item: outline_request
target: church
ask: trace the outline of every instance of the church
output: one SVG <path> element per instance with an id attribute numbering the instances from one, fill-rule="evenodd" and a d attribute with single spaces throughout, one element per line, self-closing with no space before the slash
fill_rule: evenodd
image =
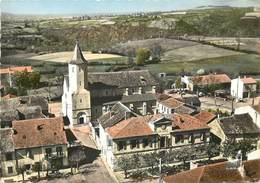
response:
<path id="1" fill-rule="evenodd" d="M 67 116 L 70 122 L 70 126 L 87 123 L 91 121 L 95 121 L 104 113 L 110 110 L 113 105 L 120 101 L 123 104 L 136 113 L 141 115 L 156 114 L 156 99 L 155 94 L 158 83 L 155 77 L 147 70 L 122 71 L 118 72 L 88 72 L 88 62 L 84 57 L 78 42 L 77 41 L 72 58 L 68 64 L 68 75 L 64 76 L 62 103 L 62 112 L 63 116 Z"/>

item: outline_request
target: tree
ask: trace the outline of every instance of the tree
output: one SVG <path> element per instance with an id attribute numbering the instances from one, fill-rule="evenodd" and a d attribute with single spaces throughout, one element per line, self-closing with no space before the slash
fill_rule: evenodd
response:
<path id="1" fill-rule="evenodd" d="M 255 148 L 255 144 L 254 146 L 255 142 L 256 144 L 255 140 L 250 139 L 246 139 L 240 140 L 238 141 L 234 139 L 228 138 L 229 139 L 225 140 L 222 146 L 222 150 L 221 148 L 224 157 L 230 157 L 234 158 L 239 150 L 241 150 L 241 151 L 243 158 L 246 158 L 247 153 L 251 151 Z"/>
<path id="2" fill-rule="evenodd" d="M 34 169 L 32 170 L 38 173 L 38 179 L 40 179 L 40 173 L 42 170 L 42 163 L 41 162 L 36 162 L 33 166 L 32 168 Z"/>
<path id="3" fill-rule="evenodd" d="M 205 146 L 205 150 L 208 157 L 208 160 L 211 160 L 211 158 L 219 154 L 220 152 L 220 145 L 216 143 L 212 142 L 211 142 Z"/>
<path id="4" fill-rule="evenodd" d="M 69 159 L 71 166 L 71 170 L 73 174 L 73 171 L 72 166 L 75 166 L 76 164 L 76 169 L 79 170 L 79 163 L 85 159 L 86 158 L 84 150 L 81 148 L 76 148 L 72 150 L 69 154 Z"/>
<path id="5" fill-rule="evenodd" d="M 175 81 L 175 88 L 179 88 L 178 89 L 182 87 L 181 78 L 182 77 L 178 77 Z"/>
<path id="6" fill-rule="evenodd" d="M 39 87 L 40 81 L 40 74 L 37 72 L 27 72 L 27 70 L 19 72 L 15 72 L 14 77 L 14 83 L 15 81 L 17 88 L 18 86 L 18 90 L 22 90 L 33 89 Z"/>
<path id="7" fill-rule="evenodd" d="M 58 171 L 62 168 L 63 164 L 63 159 L 59 157 L 52 157 L 50 160 L 51 167 L 52 171 Z"/>
<path id="8" fill-rule="evenodd" d="M 177 153 L 177 159 L 184 162 L 182 163 L 185 164 L 187 163 L 185 162 L 194 158 L 194 152 L 191 147 L 187 147 L 189 146 L 185 147 L 184 147 L 178 150 L 177 149 L 176 155 Z"/>
<path id="9" fill-rule="evenodd" d="M 132 157 L 127 155 L 123 155 L 119 157 L 116 162 L 117 166 L 124 171 L 125 178 L 129 177 L 128 176 L 128 171 L 132 169 L 133 165 L 133 163 L 135 163 L 137 162 L 133 162 L 131 158 Z"/>
<path id="10" fill-rule="evenodd" d="M 25 179 L 24 175 L 26 171 L 26 169 L 25 165 L 21 164 L 20 164 L 16 167 L 17 173 L 22 175 L 22 177 L 23 183 L 25 180 L 23 179 Z"/>
<path id="11" fill-rule="evenodd" d="M 29 76 L 29 80 L 31 84 L 31 88 L 38 88 L 40 83 L 40 76 L 39 72 L 31 72 Z"/>
<path id="12" fill-rule="evenodd" d="M 150 55 L 151 54 L 149 49 L 145 48 L 139 48 L 137 51 L 136 60 L 136 64 L 139 65 L 144 65 L 145 61 L 147 61 L 149 59 Z"/>
<path id="13" fill-rule="evenodd" d="M 153 173 L 154 171 L 154 169 L 157 164 L 158 164 L 157 160 L 158 154 L 154 152 L 153 153 L 149 153 L 143 154 L 143 157 L 144 161 L 148 167 L 151 167 Z"/>

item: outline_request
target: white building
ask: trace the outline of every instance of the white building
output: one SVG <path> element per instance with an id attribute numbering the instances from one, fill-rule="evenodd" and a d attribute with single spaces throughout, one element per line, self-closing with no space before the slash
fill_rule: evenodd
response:
<path id="1" fill-rule="evenodd" d="M 251 94 L 254 92 L 256 92 L 256 84 L 257 84 L 256 80 L 250 77 L 246 77 L 242 78 L 238 77 L 238 78 L 232 80 L 231 83 L 231 94 L 234 98 L 235 96 L 236 101 L 243 100 L 245 98 L 250 98 Z"/>
<path id="2" fill-rule="evenodd" d="M 260 128 L 260 102 L 258 105 L 252 106 L 248 106 L 237 108 L 235 110 L 235 114 L 243 114 L 248 113 L 251 117 L 254 123 Z"/>
<path id="3" fill-rule="evenodd" d="M 68 75 L 64 77 L 63 91 L 62 102 L 62 110 L 63 116 L 67 116 L 68 117 L 70 122 L 70 127 L 74 124 L 81 124 L 89 122 L 91 117 L 90 94 L 91 93 L 87 90 L 88 84 L 88 79 L 87 62 L 84 57 L 78 44 L 78 42 L 75 47 L 73 56 L 68 65 Z"/>

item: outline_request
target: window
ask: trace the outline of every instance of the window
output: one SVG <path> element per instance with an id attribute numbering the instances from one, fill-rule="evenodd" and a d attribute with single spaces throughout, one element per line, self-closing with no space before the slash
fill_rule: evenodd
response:
<path id="1" fill-rule="evenodd" d="M 13 172 L 13 167 L 8 167 L 8 174 L 12 174 Z"/>
<path id="2" fill-rule="evenodd" d="M 139 142 L 136 140 L 131 140 L 130 143 L 131 149 L 138 148 L 139 148 Z"/>
<path id="3" fill-rule="evenodd" d="M 74 72 L 74 67 L 72 67 L 72 72 Z"/>
<path id="4" fill-rule="evenodd" d="M 106 96 L 108 96 L 109 95 L 107 89 L 106 92 Z"/>
<path id="5" fill-rule="evenodd" d="M 202 133 L 200 139 L 201 141 L 205 142 L 207 138 L 206 137 L 205 133 Z"/>
<path id="6" fill-rule="evenodd" d="M 184 139 L 183 135 L 176 135 L 175 140 L 176 145 L 177 144 L 182 143 L 184 143 Z"/>
<path id="7" fill-rule="evenodd" d="M 144 138 L 142 141 L 143 148 L 147 147 L 149 144 L 149 142 L 147 138 Z"/>
<path id="8" fill-rule="evenodd" d="M 160 146 L 161 148 L 166 147 L 166 137 L 160 137 Z"/>
<path id="9" fill-rule="evenodd" d="M 108 146 L 112 146 L 112 140 L 108 138 L 110 137 L 107 136 L 107 142 Z"/>
<path id="10" fill-rule="evenodd" d="M 63 152 L 62 147 L 56 147 L 56 151 L 58 156 L 62 156 L 63 154 Z"/>
<path id="11" fill-rule="evenodd" d="M 122 141 L 118 142 L 118 151 L 123 150 L 123 149 L 126 150 L 126 142 L 125 141 Z"/>
<path id="12" fill-rule="evenodd" d="M 26 170 L 30 170 L 31 168 L 31 164 L 26 164 L 25 167 Z"/>
<path id="13" fill-rule="evenodd" d="M 79 83 L 80 87 L 81 85 L 81 80 Z"/>
<path id="14" fill-rule="evenodd" d="M 192 133 L 189 137 L 189 143 L 194 144 L 194 137 Z"/>
<path id="15" fill-rule="evenodd" d="M 80 99 L 80 103 L 82 103 L 82 99 Z"/>
<path id="16" fill-rule="evenodd" d="M 26 152 L 26 157 L 33 159 L 34 159 L 34 158 L 30 149 L 27 149 Z"/>
<path id="17" fill-rule="evenodd" d="M 12 153 L 6 153 L 6 160 L 9 161 L 9 160 L 13 160 L 13 158 Z"/>
<path id="18" fill-rule="evenodd" d="M 45 151 L 45 155 L 47 158 L 51 156 L 52 152 L 52 149 L 50 148 L 46 148 Z"/>
<path id="19" fill-rule="evenodd" d="M 79 117 L 79 124 L 83 124 L 84 122 L 84 117 Z"/>

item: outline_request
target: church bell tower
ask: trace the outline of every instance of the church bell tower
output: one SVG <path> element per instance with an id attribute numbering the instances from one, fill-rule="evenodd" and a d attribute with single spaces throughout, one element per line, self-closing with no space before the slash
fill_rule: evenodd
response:
<path id="1" fill-rule="evenodd" d="M 63 87 L 62 106 L 62 110 L 63 116 L 67 116 L 70 121 L 70 126 L 77 124 L 82 124 L 90 122 L 91 115 L 90 93 L 88 89 L 88 62 L 84 57 L 78 42 L 77 42 L 75 46 L 73 55 L 72 59 L 68 62 L 68 76 L 65 76 L 64 81 Z"/>

